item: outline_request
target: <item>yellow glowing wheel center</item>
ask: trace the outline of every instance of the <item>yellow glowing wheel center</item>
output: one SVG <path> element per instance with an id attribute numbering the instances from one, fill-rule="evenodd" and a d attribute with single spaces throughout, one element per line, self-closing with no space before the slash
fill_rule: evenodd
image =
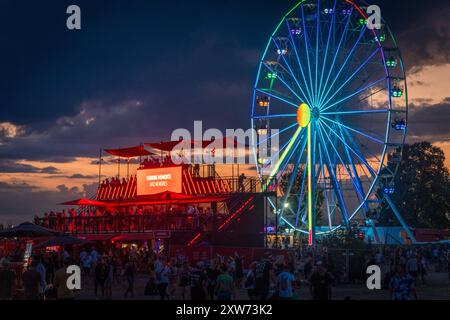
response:
<path id="1" fill-rule="evenodd" d="M 303 103 L 304 104 L 301 104 L 297 110 L 297 120 L 298 124 L 301 128 L 305 128 L 310 124 L 311 118 L 311 110 L 309 106 L 307 104 Z"/>

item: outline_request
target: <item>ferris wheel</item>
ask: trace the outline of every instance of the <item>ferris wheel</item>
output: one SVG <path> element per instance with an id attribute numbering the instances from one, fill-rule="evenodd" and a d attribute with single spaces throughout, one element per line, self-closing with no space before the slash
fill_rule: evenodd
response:
<path id="1" fill-rule="evenodd" d="M 407 88 L 403 61 L 392 32 L 383 20 L 378 29 L 368 22 L 367 5 L 359 5 L 349 0 L 303 0 L 293 7 L 283 18 L 271 36 L 262 56 L 255 83 L 251 119 L 255 134 L 252 139 L 254 155 L 260 177 L 276 186 L 279 206 L 271 200 L 280 222 L 287 228 L 308 235 L 310 245 L 315 244 L 316 235 L 326 234 L 356 224 L 368 226 L 374 231 L 374 241 L 378 241 L 376 231 L 377 209 L 383 201 L 389 204 L 410 238 L 415 239 L 388 196 L 395 193 L 394 177 L 398 169 L 406 136 L 408 108 Z"/>

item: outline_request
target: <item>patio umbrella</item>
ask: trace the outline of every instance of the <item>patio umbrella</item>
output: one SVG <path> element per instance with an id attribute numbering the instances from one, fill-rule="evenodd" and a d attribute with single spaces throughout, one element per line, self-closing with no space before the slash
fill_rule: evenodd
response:
<path id="1" fill-rule="evenodd" d="M 33 248 L 36 249 L 44 248 L 58 246 L 79 245 L 84 245 L 91 244 L 94 242 L 87 240 L 70 236 L 57 236 L 38 244 Z"/>
<path id="2" fill-rule="evenodd" d="M 38 237 L 53 236 L 61 234 L 60 232 L 27 222 L 14 227 L 1 231 L 0 232 L 0 238 L 11 238 L 20 237 L 31 238 Z"/>
<path id="3" fill-rule="evenodd" d="M 82 198 L 83 199 L 80 199 L 68 202 L 62 203 L 58 204 L 60 205 L 69 206 L 93 206 L 100 207 L 109 205 L 105 203 L 100 201 Z"/>

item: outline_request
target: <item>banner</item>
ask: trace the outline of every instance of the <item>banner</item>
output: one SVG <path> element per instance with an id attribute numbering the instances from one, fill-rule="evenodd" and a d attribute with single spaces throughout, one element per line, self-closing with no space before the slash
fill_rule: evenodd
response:
<path id="1" fill-rule="evenodd" d="M 140 196 L 160 194 L 165 192 L 182 193 L 182 167 L 157 168 L 137 170 L 137 195 Z"/>

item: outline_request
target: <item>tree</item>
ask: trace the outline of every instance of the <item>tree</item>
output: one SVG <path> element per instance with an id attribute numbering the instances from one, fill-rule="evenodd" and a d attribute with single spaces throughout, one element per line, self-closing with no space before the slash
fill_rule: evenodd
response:
<path id="1" fill-rule="evenodd" d="M 391 197 L 397 208 L 408 225 L 420 228 L 435 228 L 440 229 L 450 227 L 450 221 L 449 217 L 450 207 L 450 191 L 449 170 L 444 166 L 445 156 L 443 150 L 435 146 L 428 142 L 422 142 L 411 145 L 405 145 L 399 170 L 394 180 L 395 184 L 395 192 Z M 393 223 L 393 214 L 388 205 L 384 202 L 380 217 L 380 224 L 389 225 Z"/>

